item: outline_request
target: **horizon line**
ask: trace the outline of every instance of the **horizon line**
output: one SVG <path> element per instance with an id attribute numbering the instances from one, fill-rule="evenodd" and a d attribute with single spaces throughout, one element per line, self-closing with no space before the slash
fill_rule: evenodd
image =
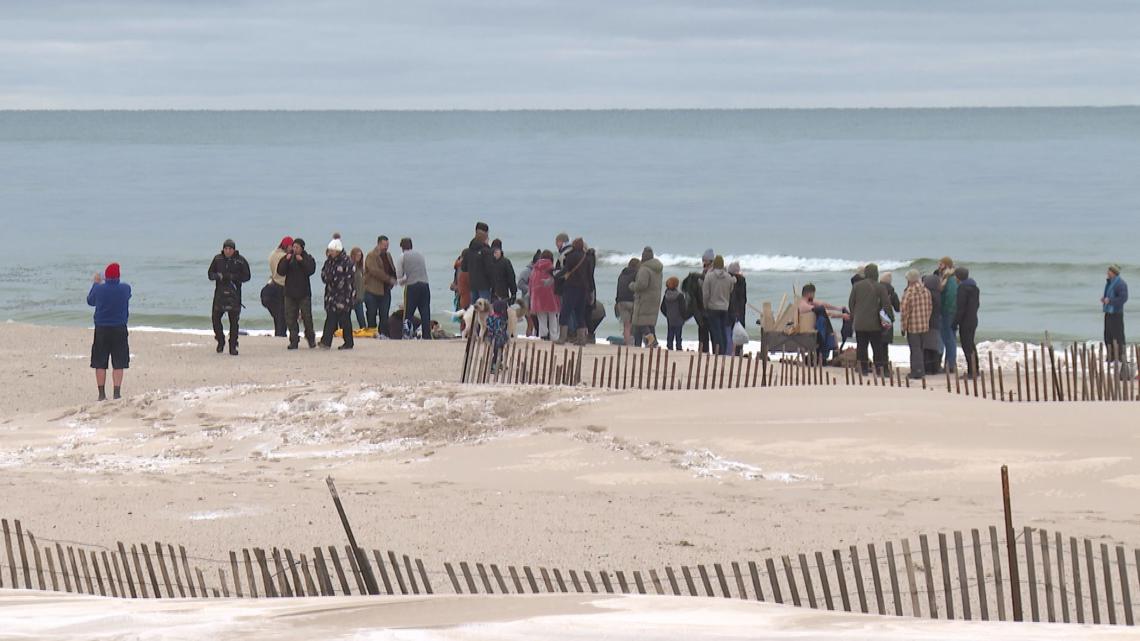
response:
<path id="1" fill-rule="evenodd" d="M 39 108 L 0 108 L 0 113 L 119 113 L 124 112 L 135 113 L 174 112 L 185 113 L 422 113 L 505 113 L 538 112 L 563 113 L 574 112 L 728 112 L 771 111 L 937 111 L 960 110 L 1043 110 L 1092 109 L 1106 110 L 1139 108 L 1140 104 L 1124 104 L 1100 105 L 1063 104 L 1055 105 L 968 105 L 922 106 L 782 107 L 578 107 L 556 108 L 546 107 L 488 108 L 281 108 L 236 107 L 232 108 L 155 107 L 141 108 L 61 108 L 57 107 Z"/>

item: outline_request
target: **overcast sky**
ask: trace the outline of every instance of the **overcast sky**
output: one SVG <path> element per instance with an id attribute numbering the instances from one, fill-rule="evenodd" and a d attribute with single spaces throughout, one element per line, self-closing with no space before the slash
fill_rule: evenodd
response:
<path id="1" fill-rule="evenodd" d="M 719 107 L 792 107 L 1015 105 L 1111 105 L 1140 103 L 1140 2 L 1101 0 L 976 1 L 972 0 L 561 0 L 399 0 L 0 0 L 0 108 L 232 108 L 437 109 Z"/>

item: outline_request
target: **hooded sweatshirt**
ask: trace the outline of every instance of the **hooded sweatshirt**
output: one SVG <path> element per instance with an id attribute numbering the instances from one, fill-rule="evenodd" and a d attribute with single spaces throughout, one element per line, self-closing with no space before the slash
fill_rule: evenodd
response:
<path id="1" fill-rule="evenodd" d="M 851 291 L 848 307 L 852 315 L 853 327 L 856 332 L 873 332 L 882 331 L 882 322 L 878 312 L 886 310 L 893 319 L 893 311 L 887 290 L 882 284 L 878 282 L 879 277 L 877 265 L 873 264 L 867 264 L 864 274 L 865 278 L 855 283 Z"/>
<path id="2" fill-rule="evenodd" d="M 977 328 L 978 323 L 978 312 L 980 305 L 980 291 L 974 279 L 968 278 L 957 285 L 956 291 L 957 295 L 956 300 L 957 306 L 953 324 L 957 327 Z"/>
<path id="3" fill-rule="evenodd" d="M 660 311 L 666 318 L 669 327 L 678 327 L 683 326 L 686 320 L 685 309 L 685 299 L 683 294 L 679 290 L 674 288 L 665 291 L 661 304 Z"/>
<path id="4" fill-rule="evenodd" d="M 129 303 L 132 293 L 130 285 L 123 283 L 118 279 L 107 279 L 103 282 L 93 284 L 87 298 L 88 305 L 95 307 L 94 318 L 94 326 L 99 327 L 112 327 L 127 326 L 129 313 Z"/>
<path id="5" fill-rule="evenodd" d="M 714 268 L 705 275 L 702 287 L 702 291 L 705 309 L 713 311 L 727 311 L 730 305 L 732 292 L 736 282 L 736 278 L 721 268 Z"/>
<path id="6" fill-rule="evenodd" d="M 659 305 L 662 297 L 663 281 L 663 265 L 656 257 L 641 262 L 636 277 L 629 287 L 634 294 L 634 306 L 632 314 L 632 325 L 637 326 L 655 326 L 659 312 Z"/>

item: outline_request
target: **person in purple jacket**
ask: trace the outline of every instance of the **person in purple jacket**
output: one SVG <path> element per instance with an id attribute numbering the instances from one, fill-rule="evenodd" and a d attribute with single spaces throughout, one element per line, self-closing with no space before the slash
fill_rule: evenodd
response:
<path id="1" fill-rule="evenodd" d="M 129 314 L 129 301 L 131 297 L 131 287 L 121 281 L 121 272 L 119 263 L 110 263 L 102 274 L 96 273 L 93 278 L 93 284 L 87 297 L 88 305 L 94 307 L 94 335 L 91 357 L 91 367 L 95 370 L 99 401 L 107 400 L 105 389 L 108 365 L 113 366 L 113 399 L 120 399 L 125 369 L 129 368 L 130 355 L 127 326 Z"/>

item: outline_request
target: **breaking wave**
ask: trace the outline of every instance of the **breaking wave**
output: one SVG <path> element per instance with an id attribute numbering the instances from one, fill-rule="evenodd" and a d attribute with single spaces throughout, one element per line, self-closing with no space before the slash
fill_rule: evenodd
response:
<path id="1" fill-rule="evenodd" d="M 896 270 L 912 265 L 912 260 L 895 260 L 863 261 L 835 258 L 816 258 L 785 255 L 746 254 L 724 256 L 726 264 L 738 261 L 744 272 L 852 272 L 868 262 L 876 262 L 881 270 Z M 701 257 L 666 253 L 655 256 L 667 267 L 701 267 Z M 611 252 L 600 255 L 600 262 L 609 265 L 625 265 L 632 258 L 641 256 L 639 254 Z"/>

